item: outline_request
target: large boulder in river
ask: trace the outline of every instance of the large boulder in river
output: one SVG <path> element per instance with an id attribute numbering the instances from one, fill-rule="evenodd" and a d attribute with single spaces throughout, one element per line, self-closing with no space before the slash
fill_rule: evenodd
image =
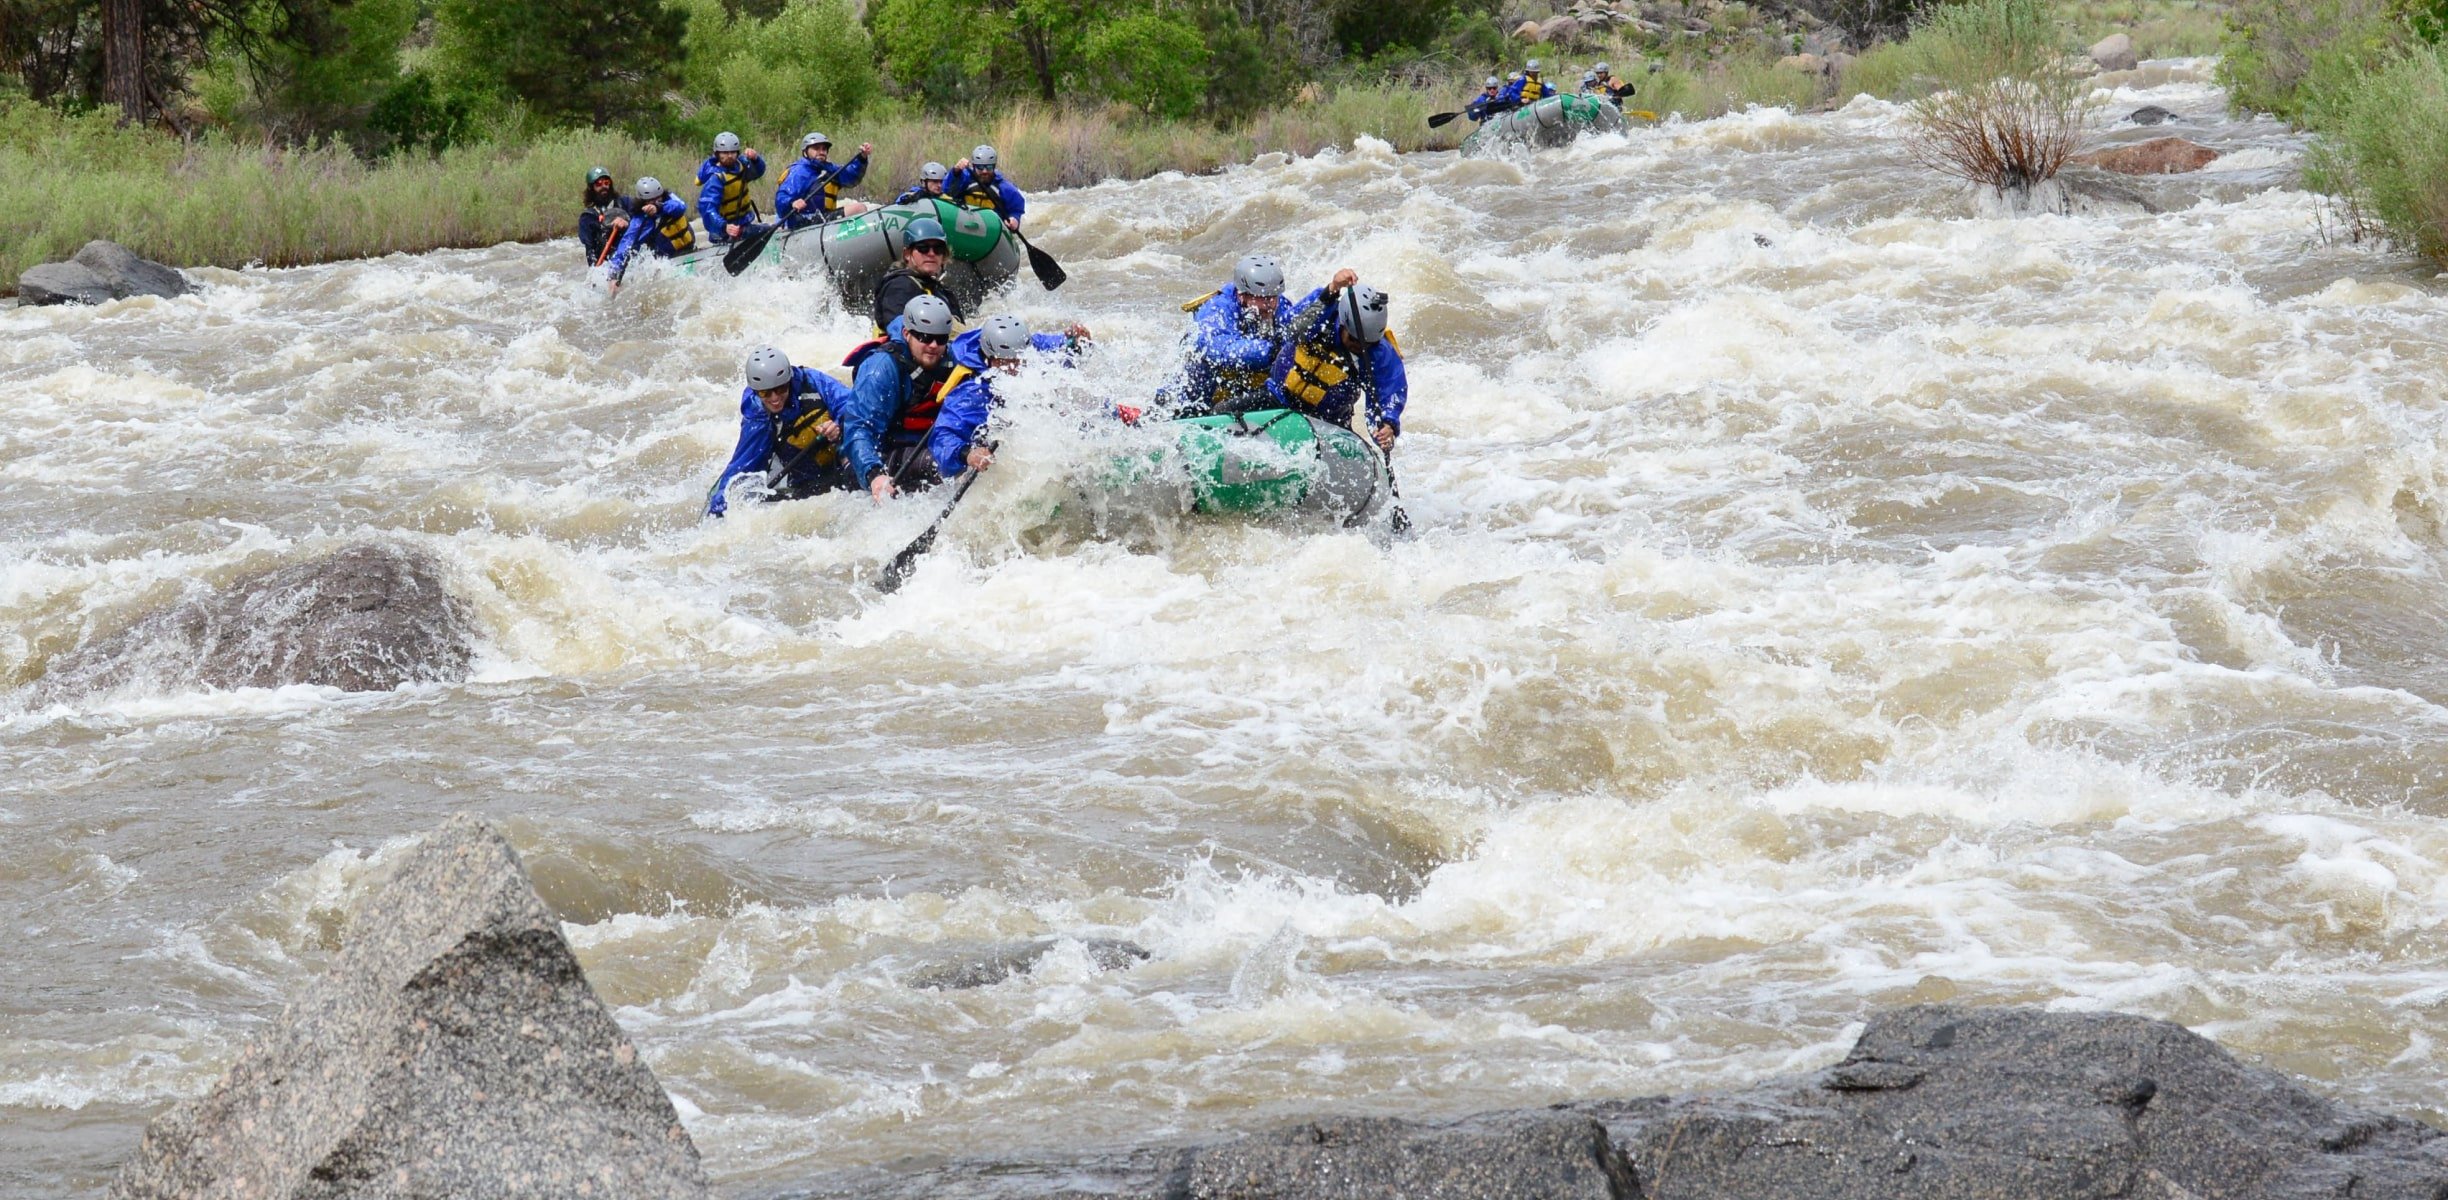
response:
<path id="1" fill-rule="evenodd" d="M 1788 1196 L 1827 1200 L 2176 1200 L 2217 1197 L 2293 1200 L 2345 1197 L 2434 1198 L 2448 1193 L 2448 1136 L 2416 1121 L 2353 1112 L 2320 1097 L 2286 1076 L 2240 1063 L 2211 1042 L 2171 1023 L 2122 1014 L 1919 1006 L 1876 1016 L 1842 1064 L 1814 1075 L 1741 1093 L 1574 1106 L 1605 1121 L 1650 1198 Z"/>
<path id="2" fill-rule="evenodd" d="M 1531 1112 L 1494 1115 L 1454 1125 L 1432 1126 L 1385 1118 L 1343 1118 L 1304 1124 L 1187 1153 L 1162 1193 L 1164 1200 L 1612 1200 L 1643 1195 L 1601 1123 L 1585 1115 Z"/>
<path id="3" fill-rule="evenodd" d="M 2184 174 L 2199 170 L 2221 156 L 2218 151 L 2183 138 L 2170 136 L 2076 155 L 2072 162 L 2126 175 Z"/>
<path id="4" fill-rule="evenodd" d="M 381 543 L 362 543 L 241 578 L 209 595 L 185 599 L 52 662 L 40 689 L 47 699 L 79 695 L 135 684 L 162 689 L 264 687 L 311 683 L 354 691 L 387 690 L 405 683 L 463 679 L 474 656 L 474 620 L 469 606 L 446 587 L 441 566 L 424 552 Z"/>
<path id="5" fill-rule="evenodd" d="M 117 243 L 97 239 L 88 243 L 67 261 L 34 266 L 21 273 L 17 286 L 21 302 L 30 305 L 69 303 L 95 304 L 136 295 L 175 297 L 192 289 L 178 270 L 141 258 Z"/>
<path id="6" fill-rule="evenodd" d="M 2140 63 L 2129 35 L 2122 33 L 2116 33 L 2094 44 L 2088 52 L 2090 58 L 2102 71 L 2126 71 L 2136 69 Z"/>
<path id="7" fill-rule="evenodd" d="M 157 1118 L 109 1191 L 113 1200 L 283 1200 L 294 1197 L 697 1198 L 709 1189 L 697 1155 L 667 1095 L 592 989 L 509 844 L 482 819 L 463 814 L 428 836 L 354 918 L 333 967 L 248 1045 L 210 1092 Z"/>

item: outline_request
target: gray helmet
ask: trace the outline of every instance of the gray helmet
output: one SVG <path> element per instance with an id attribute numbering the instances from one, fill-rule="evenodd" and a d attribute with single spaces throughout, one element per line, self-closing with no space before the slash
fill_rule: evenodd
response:
<path id="1" fill-rule="evenodd" d="M 1363 344 L 1375 344 L 1383 339 L 1387 330 L 1389 297 L 1384 293 L 1366 285 L 1356 284 L 1344 291 L 1338 302 L 1338 314 L 1344 329 L 1356 335 Z"/>
<path id="2" fill-rule="evenodd" d="M 804 136 L 801 143 L 802 154 L 808 149 L 821 145 L 829 147 L 832 143 L 830 138 L 820 132 L 811 131 Z"/>
<path id="3" fill-rule="evenodd" d="M 1279 263 L 1271 255 L 1253 254 L 1241 259 L 1234 268 L 1233 281 L 1240 294 L 1272 298 L 1281 296 L 1285 288 L 1285 275 Z"/>
<path id="4" fill-rule="evenodd" d="M 973 168 L 990 171 L 998 169 L 999 159 L 995 148 L 990 145 L 980 145 L 973 150 L 970 161 Z"/>
<path id="5" fill-rule="evenodd" d="M 1592 72 L 1585 72 L 1581 81 L 1584 85 L 1594 85 L 1597 81 L 1597 75 L 1593 70 Z"/>
<path id="6" fill-rule="evenodd" d="M 648 176 L 639 178 L 634 191 L 635 199 L 641 202 L 650 202 L 662 200 L 667 194 L 665 186 L 655 177 Z"/>
<path id="7" fill-rule="evenodd" d="M 1542 68 L 1541 60 L 1533 58 L 1526 61 L 1525 68 L 1525 73 L 1535 74 L 1540 72 Z"/>
<path id="8" fill-rule="evenodd" d="M 736 133 L 726 131 L 717 135 L 713 142 L 713 152 L 736 152 L 742 150 L 743 143 Z"/>
<path id="9" fill-rule="evenodd" d="M 594 182 L 611 178 L 611 174 L 607 168 L 597 166 L 592 168 L 587 172 L 586 183 L 591 186 Z"/>
<path id="10" fill-rule="evenodd" d="M 1497 88 L 1502 86 L 1502 81 L 1498 76 L 1492 75 L 1486 78 L 1484 86 L 1488 88 Z"/>
<path id="11" fill-rule="evenodd" d="M 1594 65 L 1592 69 L 1595 74 L 1602 75 L 1609 74 L 1610 70 L 1609 64 L 1603 60 Z"/>
<path id="12" fill-rule="evenodd" d="M 903 231 L 905 247 L 928 241 L 944 242 L 948 245 L 948 236 L 940 221 L 932 217 L 921 217 L 910 221 Z"/>
<path id="13" fill-rule="evenodd" d="M 922 182 L 943 182 L 948 176 L 947 168 L 939 162 L 930 161 L 924 164 L 921 169 L 920 175 Z"/>
<path id="14" fill-rule="evenodd" d="M 761 391 L 784 386 L 790 382 L 795 374 L 793 365 L 782 351 L 772 346 L 765 346 L 752 351 L 746 359 L 745 370 L 747 384 L 752 390 Z"/>
<path id="15" fill-rule="evenodd" d="M 1017 359 L 1030 350 L 1033 346 L 1031 331 L 1019 318 L 1006 314 L 988 318 L 980 328 L 980 350 L 987 359 Z"/>
<path id="16" fill-rule="evenodd" d="M 901 316 L 905 333 L 920 333 L 949 338 L 952 330 L 953 318 L 949 306 L 942 298 L 931 295 L 921 295 L 910 299 Z"/>

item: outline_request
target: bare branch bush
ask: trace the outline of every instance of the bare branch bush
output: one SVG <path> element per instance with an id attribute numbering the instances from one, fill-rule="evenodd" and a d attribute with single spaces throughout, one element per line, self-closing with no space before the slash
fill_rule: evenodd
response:
<path id="1" fill-rule="evenodd" d="M 1908 148 L 1917 161 L 1943 174 L 1991 189 L 2008 200 L 2027 199 L 2037 186 L 2055 177 L 2081 145 L 2086 124 L 2097 104 L 2087 73 L 2069 50 L 2046 0 L 1970 0 L 1962 4 L 1936 9 L 1907 43 L 1918 73 L 1938 83 L 1938 90 L 1912 104 L 1908 111 Z"/>

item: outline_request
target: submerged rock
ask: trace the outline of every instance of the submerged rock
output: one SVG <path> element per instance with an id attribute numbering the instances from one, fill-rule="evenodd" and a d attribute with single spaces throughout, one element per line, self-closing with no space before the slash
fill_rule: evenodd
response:
<path id="1" fill-rule="evenodd" d="M 910 987 L 940 990 L 958 990 L 989 986 L 1028 972 L 1063 939 L 1047 938 L 997 947 L 984 952 L 927 967 L 913 973 L 907 980 Z M 1118 939 L 1093 938 L 1079 940 L 1094 966 L 1101 971 L 1121 970 L 1153 956 L 1135 943 Z"/>
<path id="2" fill-rule="evenodd" d="M 1170 1161 L 1148 1148 L 1015 1164 L 931 1164 L 922 1178 L 882 1179 L 873 1172 L 819 1183 L 807 1196 L 1020 1198 L 1093 1195 L 1171 1200 L 1398 1197 L 1603 1197 L 1666 1200 L 1773 1197 L 1801 1200 L 2299 1200 L 2346 1197 L 2434 1200 L 2448 1193 L 2448 1134 L 2411 1120 L 2360 1113 L 2319 1097 L 2288 1076 L 2242 1064 L 2214 1044 L 2172 1023 L 2128 1015 L 1920 1006 L 1875 1015 L 1847 1058 L 1835 1067 L 1733 1093 L 1590 1102 L 1441 1123 L 1336 1118 L 1181 1151 Z"/>
<path id="3" fill-rule="evenodd" d="M 358 691 L 388 690 L 404 683 L 463 680 L 473 659 L 474 625 L 471 609 L 443 584 L 440 564 L 421 551 L 365 542 L 245 577 L 206 597 L 183 600 L 53 661 L 39 693 L 51 700 L 139 683 L 172 689 L 184 687 L 238 688 L 312 684 Z"/>
<path id="4" fill-rule="evenodd" d="M 89 242 L 68 261 L 37 265 L 22 272 L 17 287 L 22 303 L 33 305 L 68 303 L 95 304 L 136 295 L 174 297 L 192 290 L 183 276 L 175 269 L 143 259 L 116 243 L 100 240 Z"/>
<path id="5" fill-rule="evenodd" d="M 2134 111 L 2127 119 L 2133 124 L 2147 126 L 2157 125 L 2178 119 L 2178 115 L 2169 109 L 2155 105 L 2146 105 Z"/>
<path id="6" fill-rule="evenodd" d="M 2076 156 L 2070 161 L 2122 174 L 2135 175 L 2179 174 L 2197 171 L 2221 156 L 2218 151 L 2179 137 L 2167 136 L 2128 145 L 2094 151 Z"/>
<path id="7" fill-rule="evenodd" d="M 109 1191 L 113 1200 L 221 1197 L 702 1197 L 709 1185 L 668 1096 L 593 991 L 509 844 L 480 818 L 462 815 L 427 837 L 354 919 L 332 968 L 247 1046 L 212 1091 L 157 1118 Z"/>

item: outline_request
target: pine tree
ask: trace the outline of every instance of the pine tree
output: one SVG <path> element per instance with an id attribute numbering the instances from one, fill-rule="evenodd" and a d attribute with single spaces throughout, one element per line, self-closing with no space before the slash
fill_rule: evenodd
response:
<path id="1" fill-rule="evenodd" d="M 555 0 L 444 0 L 436 6 L 437 36 L 455 83 L 523 100 L 533 114 L 549 122 L 579 121 L 597 127 L 659 115 L 678 68 L 687 17 L 659 0 L 631 0 L 616 4 L 570 4 Z"/>

